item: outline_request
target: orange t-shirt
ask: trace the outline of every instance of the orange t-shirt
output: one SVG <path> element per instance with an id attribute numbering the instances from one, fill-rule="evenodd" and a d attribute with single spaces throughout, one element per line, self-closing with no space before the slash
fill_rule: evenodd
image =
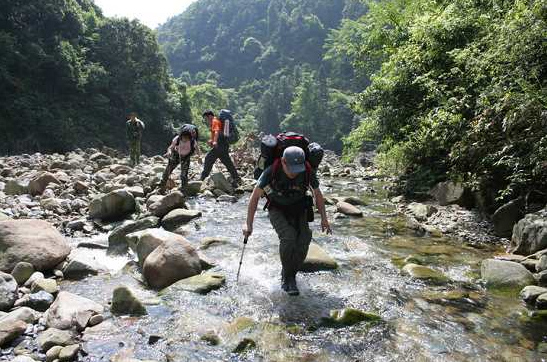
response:
<path id="1" fill-rule="evenodd" d="M 223 129 L 223 126 L 222 121 L 215 117 L 214 117 L 211 124 L 211 141 L 214 141 L 214 136 L 215 132 L 221 133 Z"/>

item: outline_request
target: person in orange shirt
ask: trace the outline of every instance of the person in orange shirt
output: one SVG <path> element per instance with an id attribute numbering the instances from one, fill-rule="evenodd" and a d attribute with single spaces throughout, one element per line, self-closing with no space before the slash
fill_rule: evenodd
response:
<path id="1" fill-rule="evenodd" d="M 212 147 L 205 157 L 203 170 L 201 176 L 202 181 L 208 177 L 216 160 L 219 159 L 225 166 L 231 175 L 232 181 L 232 185 L 235 189 L 239 185 L 241 181 L 236 169 L 229 155 L 229 144 L 226 138 L 222 135 L 223 127 L 223 122 L 217 118 L 212 110 L 208 110 L 203 113 L 203 116 L 208 123 L 211 131 L 210 138 L 207 143 Z"/>

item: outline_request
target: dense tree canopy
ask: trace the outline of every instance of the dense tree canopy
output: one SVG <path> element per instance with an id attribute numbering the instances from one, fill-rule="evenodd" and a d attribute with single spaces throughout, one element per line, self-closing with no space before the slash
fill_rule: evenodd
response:
<path id="1" fill-rule="evenodd" d="M 136 110 L 148 126 L 144 141 L 146 150 L 156 150 L 165 143 L 166 129 L 170 122 L 191 117 L 184 86 L 176 84 L 169 76 L 167 64 L 152 31 L 138 22 L 125 19 L 110 19 L 102 16 L 101 11 L 90 0 L 35 0 L 31 1 L 12 0 L 0 2 L 0 97 L 2 104 L 0 111 L 0 153 L 40 151 L 61 151 L 76 147 L 105 145 L 119 147 L 124 145 L 124 121 L 128 112 Z"/>

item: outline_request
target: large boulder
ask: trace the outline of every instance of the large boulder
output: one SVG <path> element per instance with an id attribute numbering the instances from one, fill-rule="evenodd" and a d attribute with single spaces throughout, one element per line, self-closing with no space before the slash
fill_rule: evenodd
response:
<path id="1" fill-rule="evenodd" d="M 173 231 L 179 227 L 186 224 L 192 220 L 196 218 L 201 217 L 202 213 L 197 210 L 180 209 L 176 209 L 171 211 L 162 219 L 161 224 L 166 230 Z"/>
<path id="2" fill-rule="evenodd" d="M 525 203 L 523 198 L 518 198 L 507 203 L 498 208 L 495 212 L 492 219 L 494 228 L 494 232 L 497 236 L 501 237 L 510 238 L 511 237 L 514 225 L 521 219 L 524 217 Z"/>
<path id="3" fill-rule="evenodd" d="M 543 249 L 547 248 L 547 209 L 527 215 L 514 226 L 511 242 L 514 254 L 529 255 Z"/>
<path id="4" fill-rule="evenodd" d="M 309 246 L 308 252 L 306 258 L 301 266 L 300 270 L 304 272 L 313 272 L 325 270 L 332 270 L 337 268 L 338 266 L 335 260 L 322 249 L 317 243 L 311 242 Z"/>
<path id="5" fill-rule="evenodd" d="M 42 195 L 48 184 L 52 183 L 56 184 L 60 184 L 60 182 L 54 175 L 49 172 L 44 172 L 31 179 L 29 183 L 29 191 L 32 196 L 38 195 Z"/>
<path id="6" fill-rule="evenodd" d="M 51 270 L 68 256 L 70 252 L 70 247 L 64 238 L 52 225 L 45 221 L 39 220 L 9 220 L 0 222 L 0 248 L 3 252 L 0 255 L 0 270 L 4 271 L 11 272 L 17 263 L 24 261 L 33 265 L 36 270 Z"/>
<path id="7" fill-rule="evenodd" d="M 126 190 L 116 190 L 104 195 L 96 198 L 91 201 L 89 208 L 89 214 L 91 218 L 94 218 L 106 220 L 117 220 L 122 219 L 135 212 L 136 210 L 136 204 L 134 196 Z"/>
<path id="8" fill-rule="evenodd" d="M 200 260 L 195 250 L 187 241 L 177 240 L 169 240 L 161 244 L 144 260 L 143 273 L 145 279 L 152 288 L 161 289 L 166 287 L 179 280 L 199 274 L 201 271 L 201 265 Z"/>
<path id="9" fill-rule="evenodd" d="M 0 272 L 0 311 L 6 311 L 12 308 L 18 296 L 18 286 L 16 281 L 12 275 L 6 273 Z"/>
<path id="10" fill-rule="evenodd" d="M 146 259 L 158 246 L 168 241 L 177 241 L 183 243 L 185 242 L 185 239 L 180 235 L 161 229 L 147 229 L 142 232 L 138 233 L 137 239 L 135 243 L 134 250 L 138 257 L 139 263 L 142 267 Z"/>
<path id="11" fill-rule="evenodd" d="M 526 269 L 523 265 L 514 262 L 494 259 L 487 259 L 482 261 L 481 268 L 481 278 L 485 281 L 487 286 L 497 288 L 522 288 L 526 286 L 535 284 L 535 280 L 532 273 Z"/>
<path id="12" fill-rule="evenodd" d="M 157 227 L 159 224 L 159 218 L 155 216 L 151 216 L 135 221 L 129 221 L 118 227 L 113 230 L 110 234 L 108 238 L 108 251 L 111 252 L 123 253 L 127 251 L 128 247 L 128 243 L 126 237 L 128 234 L 147 229 Z"/>
<path id="13" fill-rule="evenodd" d="M 48 310 L 45 315 L 46 326 L 64 330 L 75 327 L 79 330 L 83 330 L 86 327 L 91 316 L 103 313 L 103 307 L 99 304 L 88 299 L 65 291 L 60 291 L 55 301 Z"/>
<path id="14" fill-rule="evenodd" d="M 148 210 L 154 215 L 160 218 L 164 217 L 167 214 L 172 210 L 185 207 L 184 197 L 182 193 L 178 191 L 175 191 L 161 198 L 149 205 Z"/>
<path id="15" fill-rule="evenodd" d="M 434 197 L 439 203 L 442 206 L 453 204 L 457 204 L 461 206 L 469 206 L 470 200 L 470 196 L 467 191 L 462 184 L 449 181 L 444 182 L 440 182 L 429 191 L 430 195 Z"/>

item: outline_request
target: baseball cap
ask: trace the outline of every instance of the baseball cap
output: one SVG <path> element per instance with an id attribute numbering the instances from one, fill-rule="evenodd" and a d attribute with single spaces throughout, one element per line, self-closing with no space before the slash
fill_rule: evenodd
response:
<path id="1" fill-rule="evenodd" d="M 294 173 L 299 173 L 304 172 L 306 168 L 305 165 L 305 154 L 303 150 L 299 147 L 295 146 L 290 146 L 285 149 L 283 153 L 283 158 L 285 159 L 287 166 L 289 172 Z"/>

